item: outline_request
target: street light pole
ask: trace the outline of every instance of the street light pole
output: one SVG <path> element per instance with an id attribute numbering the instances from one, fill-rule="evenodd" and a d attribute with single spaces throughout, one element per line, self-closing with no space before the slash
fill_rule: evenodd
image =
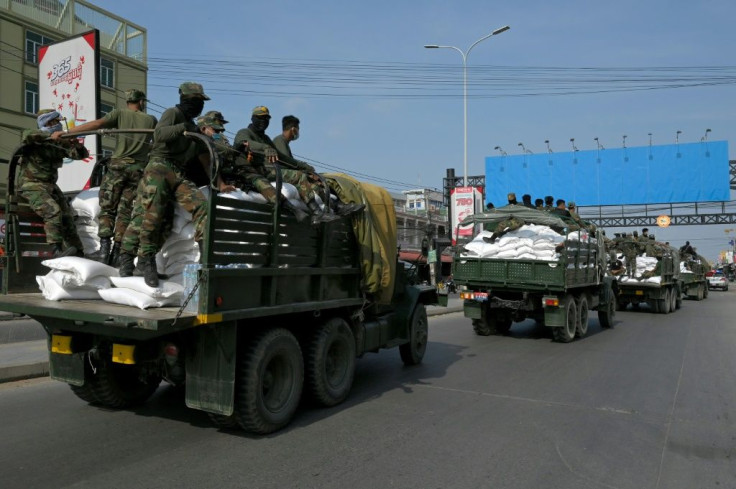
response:
<path id="1" fill-rule="evenodd" d="M 463 62 L 463 97 L 464 119 L 464 172 L 463 176 L 464 186 L 468 186 L 467 139 L 467 62 L 467 58 L 472 48 L 484 40 L 496 35 L 504 32 L 510 29 L 510 26 L 506 25 L 493 31 L 489 34 L 477 40 L 464 52 L 459 48 L 454 46 L 436 45 L 425 45 L 424 48 L 431 49 L 446 48 L 455 50 L 461 54 Z"/>

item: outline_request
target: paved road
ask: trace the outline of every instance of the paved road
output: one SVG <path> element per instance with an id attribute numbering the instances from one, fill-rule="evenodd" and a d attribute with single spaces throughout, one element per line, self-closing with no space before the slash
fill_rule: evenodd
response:
<path id="1" fill-rule="evenodd" d="M 45 379 L 0 384 L 0 485 L 3 489 L 64 488 L 213 488 L 236 487 L 263 488 L 555 488 L 576 489 L 605 488 L 657 489 L 736 488 L 736 322 L 736 291 L 714 292 L 703 302 L 685 301 L 682 310 L 666 316 L 642 311 L 619 312 L 615 329 L 602 331 L 592 319 L 588 338 L 569 344 L 556 344 L 546 331 L 537 329 L 531 321 L 515 325 L 507 337 L 478 337 L 460 313 L 430 318 L 430 344 L 423 365 L 403 368 L 396 349 L 368 355 L 359 361 L 353 391 L 346 403 L 331 409 L 301 408 L 290 427 L 268 437 L 256 437 L 220 431 L 211 426 L 205 414 L 184 408 L 181 391 L 163 386 L 149 403 L 139 409 L 117 412 L 88 406 L 73 396 L 66 385 Z"/>

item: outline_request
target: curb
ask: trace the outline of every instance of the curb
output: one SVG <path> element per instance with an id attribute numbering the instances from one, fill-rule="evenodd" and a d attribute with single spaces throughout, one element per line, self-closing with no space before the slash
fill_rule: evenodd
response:
<path id="1" fill-rule="evenodd" d="M 47 361 L 23 365 L 13 365 L 4 367 L 0 367 L 0 384 L 10 382 L 48 376 L 49 374 L 49 362 Z"/>

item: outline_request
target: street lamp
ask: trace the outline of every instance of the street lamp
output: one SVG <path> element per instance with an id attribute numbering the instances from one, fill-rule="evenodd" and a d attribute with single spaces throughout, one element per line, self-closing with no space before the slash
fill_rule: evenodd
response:
<path id="1" fill-rule="evenodd" d="M 493 31 L 489 34 L 477 40 L 464 52 L 459 48 L 454 46 L 436 45 L 425 45 L 424 48 L 431 49 L 446 48 L 455 50 L 461 54 L 463 62 L 463 95 L 464 117 L 464 186 L 468 185 L 467 145 L 467 58 L 473 47 L 482 41 L 490 37 L 504 32 L 510 29 L 510 26 L 506 25 Z"/>

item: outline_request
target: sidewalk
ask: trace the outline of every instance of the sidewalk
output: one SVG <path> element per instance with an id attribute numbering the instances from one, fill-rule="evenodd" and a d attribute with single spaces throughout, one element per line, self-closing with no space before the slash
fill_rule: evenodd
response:
<path id="1" fill-rule="evenodd" d="M 18 318 L 0 314 L 0 383 L 45 376 L 49 375 L 48 352 L 45 330 L 39 323 L 29 318 Z M 428 317 L 462 311 L 462 301 L 455 297 L 449 299 L 448 307 L 434 306 L 427 307 L 427 313 Z"/>

